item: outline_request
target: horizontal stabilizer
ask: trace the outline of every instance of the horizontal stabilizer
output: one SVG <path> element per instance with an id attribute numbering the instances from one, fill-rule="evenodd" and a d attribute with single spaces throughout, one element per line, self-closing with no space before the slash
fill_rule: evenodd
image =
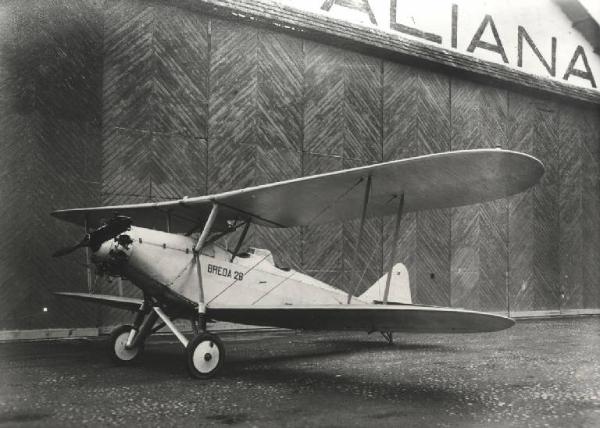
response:
<path id="1" fill-rule="evenodd" d="M 426 333 L 474 333 L 498 331 L 511 327 L 515 323 L 512 319 L 498 315 L 458 309 L 421 306 L 417 305 L 330 305 L 301 306 L 284 305 L 271 307 L 263 306 L 207 307 L 207 315 L 212 319 L 237 323 L 295 329 L 330 331 L 348 330 L 353 331 L 372 331 Z"/>
<path id="2" fill-rule="evenodd" d="M 134 298 L 110 295 L 84 293 L 66 292 L 56 292 L 53 294 L 57 295 L 83 301 L 91 302 L 121 309 L 134 311 L 138 309 L 143 302 L 143 300 Z"/>

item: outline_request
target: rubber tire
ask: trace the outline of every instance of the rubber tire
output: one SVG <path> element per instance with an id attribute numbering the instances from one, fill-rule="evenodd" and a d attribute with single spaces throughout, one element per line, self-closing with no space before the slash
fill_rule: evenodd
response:
<path id="1" fill-rule="evenodd" d="M 225 359 L 225 351 L 224 346 L 218 336 L 208 333 L 201 333 L 194 337 L 188 344 L 186 348 L 186 358 L 188 370 L 191 377 L 204 380 L 212 378 L 219 373 L 223 366 Z M 194 363 L 194 353 L 198 347 L 206 341 L 212 342 L 212 344 L 217 346 L 217 353 L 212 352 L 211 357 L 214 358 L 216 354 L 218 358 L 217 364 L 207 372 L 201 371 L 198 370 Z"/>
<path id="2" fill-rule="evenodd" d="M 123 359 L 117 355 L 116 348 L 117 341 L 121 336 L 121 341 L 123 340 L 122 335 L 126 334 L 125 335 L 125 339 L 126 341 L 130 331 L 133 327 L 129 325 L 123 325 L 112 331 L 111 336 L 111 342 L 110 351 L 112 360 L 116 363 L 120 365 L 129 365 L 134 363 L 138 361 L 143 353 L 144 347 L 144 343 L 140 344 L 137 348 L 137 352 L 132 358 L 128 359 Z"/>

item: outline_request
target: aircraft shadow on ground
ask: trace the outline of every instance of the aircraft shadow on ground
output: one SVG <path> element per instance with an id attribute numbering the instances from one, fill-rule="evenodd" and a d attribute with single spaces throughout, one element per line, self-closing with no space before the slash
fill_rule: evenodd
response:
<path id="1" fill-rule="evenodd" d="M 300 363 L 316 358 L 323 358 L 347 355 L 363 352 L 374 352 L 378 354 L 403 352 L 425 350 L 429 352 L 445 352 L 449 349 L 444 346 L 433 344 L 413 344 L 395 343 L 391 345 L 385 342 L 344 340 L 308 342 L 301 341 L 290 343 L 271 343 L 267 347 L 258 340 L 245 343 L 225 343 L 227 357 L 225 366 L 219 377 L 236 377 L 243 376 L 250 371 L 255 374 L 262 371 L 271 372 L 275 369 L 274 365 L 285 363 Z M 152 371 L 173 374 L 185 371 L 185 365 L 176 363 L 185 363 L 182 350 L 177 344 L 162 345 L 154 344 L 146 349 L 143 357 L 139 363 L 140 366 Z M 278 370 L 287 371 L 290 376 L 299 369 L 294 367 L 285 368 L 277 367 Z M 258 343 L 258 351 L 254 351 L 252 343 Z"/>
<path id="2" fill-rule="evenodd" d="M 252 351 L 252 343 L 232 344 L 226 364 L 222 371 L 214 380 L 202 381 L 189 379 L 190 382 L 198 382 L 202 385 L 207 382 L 226 382 L 243 379 L 251 383 L 270 384 L 289 383 L 301 393 L 329 393 L 355 395 L 367 388 L 371 396 L 382 400 L 395 402 L 402 401 L 410 402 L 417 406 L 429 405 L 440 406 L 464 406 L 464 395 L 449 387 L 418 382 L 391 379 L 373 371 L 372 380 L 366 381 L 371 370 L 367 361 L 363 371 L 354 375 L 347 375 L 340 376 L 334 368 L 328 369 L 326 364 L 320 365 L 318 358 L 323 358 L 323 363 L 327 363 L 327 358 L 365 352 L 381 354 L 397 353 L 400 359 L 404 351 L 448 352 L 451 348 L 433 344 L 409 344 L 397 343 L 390 345 L 384 342 L 340 340 L 330 342 L 324 341 L 279 344 L 275 343 L 267 356 L 262 345 L 257 355 L 249 355 Z M 181 350 L 171 344 L 168 348 L 154 347 L 148 350 L 138 365 L 139 370 L 152 372 L 160 376 L 188 378 Z M 308 361 L 315 363 L 308 366 L 301 364 Z M 291 351 L 288 346 L 299 345 Z M 390 415 L 378 415 L 383 418 Z"/>
<path id="3" fill-rule="evenodd" d="M 339 356 L 362 352 L 374 351 L 379 354 L 388 353 L 393 353 L 414 350 L 426 350 L 430 351 L 445 350 L 444 348 L 438 345 L 420 344 L 394 344 L 390 345 L 383 342 L 361 342 L 345 340 L 344 341 L 326 342 L 325 341 L 307 344 L 302 342 L 295 350 L 274 348 L 269 355 L 260 355 L 254 356 L 243 353 L 232 355 L 228 362 L 228 366 L 233 367 L 243 367 L 249 364 L 266 363 L 294 362 L 317 357 L 326 357 Z"/>
<path id="4" fill-rule="evenodd" d="M 410 402 L 418 406 L 458 406 L 466 408 L 467 404 L 464 402 L 465 390 L 457 390 L 448 385 L 439 383 L 431 384 L 392 379 L 378 375 L 374 375 L 371 380 L 366 380 L 369 376 L 367 369 L 360 374 L 339 376 L 329 371 L 286 368 L 273 367 L 239 371 L 234 368 L 221 375 L 226 378 L 238 378 L 242 377 L 248 381 L 265 384 L 289 384 L 295 393 L 305 394 L 322 393 L 327 394 L 363 396 L 368 393 L 369 398 L 374 399 L 395 402 Z M 483 403 L 473 403 L 479 406 Z"/>

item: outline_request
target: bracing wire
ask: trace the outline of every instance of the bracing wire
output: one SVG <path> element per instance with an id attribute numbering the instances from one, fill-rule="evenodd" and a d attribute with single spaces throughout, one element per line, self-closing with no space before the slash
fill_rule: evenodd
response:
<path id="1" fill-rule="evenodd" d="M 362 282 L 367 271 L 369 266 L 370 266 L 375 254 L 376 254 L 376 251 L 372 251 L 368 259 L 368 261 L 365 265 L 362 273 L 360 277 L 358 282 L 355 285 L 353 290 L 352 295 L 355 296 L 358 289 L 358 288 Z"/>
<path id="2" fill-rule="evenodd" d="M 292 271 L 292 273 L 285 277 L 278 283 L 253 302 L 251 305 L 254 305 L 268 295 L 282 284 L 293 276 L 296 272 Z"/>
<path id="3" fill-rule="evenodd" d="M 364 179 L 362 176 L 354 185 L 350 186 L 347 190 L 343 192 L 335 199 L 328 205 L 322 209 L 318 214 L 305 225 L 303 225 L 307 227 L 310 226 L 321 216 L 326 212 L 333 206 L 341 199 L 349 193 L 361 183 Z"/>
<path id="4" fill-rule="evenodd" d="M 315 223 L 320 217 L 334 206 L 343 198 L 353 190 L 361 183 L 365 180 L 362 176 L 354 184 L 344 191 L 339 194 L 333 201 L 326 206 L 313 217 L 304 227 L 309 227 Z M 253 303 L 254 304 L 256 303 L 276 288 L 277 288 L 293 276 L 293 272 L 292 274 L 286 277 Z"/>

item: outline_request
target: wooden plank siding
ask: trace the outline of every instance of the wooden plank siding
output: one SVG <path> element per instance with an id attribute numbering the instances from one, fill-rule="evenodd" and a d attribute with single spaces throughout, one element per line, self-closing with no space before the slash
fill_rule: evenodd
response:
<path id="1" fill-rule="evenodd" d="M 559 188 L 559 253 L 561 304 L 561 309 L 581 307 L 583 302 L 582 263 L 584 259 L 582 252 L 582 233 L 581 226 L 583 218 L 582 189 L 582 151 L 584 134 L 582 113 L 579 109 L 568 106 L 562 106 L 559 127 L 559 157 L 560 161 L 559 172 L 560 183 Z"/>
<path id="2" fill-rule="evenodd" d="M 416 69 L 412 67 L 385 61 L 384 66 L 384 136 L 383 143 L 384 161 L 450 150 L 450 79 L 446 76 Z M 411 291 L 414 301 L 426 304 L 448 305 L 450 297 L 450 210 L 433 210 L 428 212 L 410 213 L 405 215 L 402 221 L 402 228 L 397 250 L 398 260 L 406 264 L 411 280 Z M 386 217 L 384 221 L 384 269 L 388 268 L 392 246 L 391 237 L 393 233 L 394 221 L 393 217 Z"/>
<path id="3" fill-rule="evenodd" d="M 509 148 L 532 154 L 544 163 L 546 171 L 539 185 L 521 194 L 509 198 L 509 257 L 510 309 L 514 312 L 533 310 L 556 310 L 560 308 L 559 229 L 559 210 L 558 203 L 560 178 L 559 173 L 558 105 L 551 102 L 544 102 L 520 95 L 510 94 L 509 103 L 509 114 L 512 122 Z"/>
<path id="4" fill-rule="evenodd" d="M 255 185 L 295 178 L 302 176 L 303 112 L 304 60 L 302 40 L 271 32 L 259 31 L 257 35 L 257 53 L 256 122 L 255 126 L 257 150 L 255 172 Z M 260 248 L 268 248 L 272 251 L 276 265 L 299 269 L 301 265 L 301 228 L 279 229 L 256 227 L 253 244 Z"/>
<path id="5" fill-rule="evenodd" d="M 600 307 L 600 111 L 584 111 L 585 125 L 585 131 L 582 152 L 583 164 L 582 203 L 583 217 L 582 226 L 583 246 L 582 251 L 584 256 L 583 267 L 583 308 L 595 308 Z"/>
<path id="6" fill-rule="evenodd" d="M 504 311 L 507 306 L 507 296 L 506 292 L 508 261 L 508 209 L 506 200 L 498 200 L 487 203 L 453 209 L 451 237 L 452 243 L 451 279 L 452 285 L 452 305 L 492 311 Z M 452 139 L 451 146 L 452 150 L 496 147 L 507 148 L 509 129 L 507 91 L 453 79 L 451 90 Z"/>
<path id="7" fill-rule="evenodd" d="M 366 220 L 364 241 L 354 255 L 359 221 L 280 230 L 252 227 L 246 244 L 271 249 L 278 264 L 294 267 L 338 287 L 359 294 L 384 273 L 393 246 L 397 245 L 397 260 L 408 265 L 414 302 L 500 312 L 600 308 L 600 113 L 596 107 L 493 86 L 390 57 L 385 58 L 275 30 L 159 2 L 137 1 L 62 1 L 30 9 L 14 2 L 0 18 L 0 169 L 0 236 L 4 237 L 0 259 L 0 330 L 107 325 L 129 320 L 130 315 L 110 310 L 96 310 L 53 298 L 51 290 L 87 290 L 83 251 L 55 261 L 48 256 L 57 248 L 78 239 L 83 231 L 47 217 L 52 209 L 101 204 L 157 200 L 212 193 L 389 160 L 450 150 L 495 147 L 525 151 L 543 160 L 547 171 L 537 187 L 508 199 L 466 207 L 405 214 L 399 240 L 392 243 L 393 217 Z M 131 285 L 101 279 L 93 285 L 96 292 L 137 294 Z M 236 234 L 222 241 L 231 248 L 236 243 Z"/>

